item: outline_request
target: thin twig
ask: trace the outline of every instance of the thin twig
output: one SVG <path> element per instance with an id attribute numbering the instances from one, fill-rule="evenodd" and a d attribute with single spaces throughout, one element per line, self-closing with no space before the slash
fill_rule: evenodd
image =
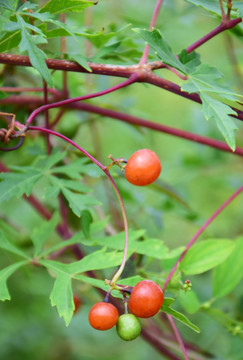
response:
<path id="1" fill-rule="evenodd" d="M 177 269 L 179 265 L 189 250 L 191 248 L 198 238 L 204 231 L 213 221 L 236 197 L 243 191 L 243 186 L 241 186 L 237 191 L 221 205 L 205 223 L 198 231 L 193 238 L 192 238 L 179 258 L 176 262 L 165 281 L 163 288 L 164 292 L 167 286 Z"/>

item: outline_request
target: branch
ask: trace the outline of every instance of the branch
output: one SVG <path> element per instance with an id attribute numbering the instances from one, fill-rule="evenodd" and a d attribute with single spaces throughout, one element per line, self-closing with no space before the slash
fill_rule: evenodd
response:
<path id="1" fill-rule="evenodd" d="M 177 269 L 179 265 L 187 253 L 190 248 L 191 248 L 198 238 L 204 231 L 213 221 L 236 197 L 243 191 L 243 186 L 241 186 L 237 191 L 220 206 L 214 213 L 205 223 L 198 231 L 188 244 L 186 248 L 178 259 L 167 277 L 163 287 L 164 292 L 167 286 Z"/>
<path id="2" fill-rule="evenodd" d="M 152 130 L 157 131 L 181 138 L 217 149 L 222 151 L 241 156 L 243 156 L 243 148 L 237 147 L 236 148 L 234 153 L 227 144 L 221 141 L 213 139 L 203 136 L 188 132 L 188 131 L 178 129 L 154 122 L 150 120 L 145 120 L 141 118 L 135 116 L 109 109 L 103 108 L 83 102 L 71 104 L 67 105 L 69 109 L 78 109 L 108 117 L 128 123 L 151 129 Z M 11 96 L 11 97 L 0 100 L 0 104 L 10 104 L 33 105 L 39 105 L 39 106 L 43 104 L 43 99 L 40 97 L 14 96 Z M 59 115 L 51 125 L 52 129 L 59 120 Z M 60 117 L 65 110 L 61 110 Z"/>

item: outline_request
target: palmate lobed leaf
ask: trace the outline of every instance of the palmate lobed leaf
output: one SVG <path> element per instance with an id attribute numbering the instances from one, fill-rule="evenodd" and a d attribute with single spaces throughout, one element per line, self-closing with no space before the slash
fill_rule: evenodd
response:
<path id="1" fill-rule="evenodd" d="M 169 45 L 165 39 L 161 34 L 159 30 L 154 28 L 152 31 L 148 31 L 150 30 L 136 28 L 132 30 L 134 31 L 140 35 L 150 47 L 154 50 L 156 54 L 159 58 L 161 60 L 166 64 L 179 70 L 183 72 L 185 74 L 186 70 L 184 66 L 179 59 L 176 58 L 171 49 Z"/>
<path id="2" fill-rule="evenodd" d="M 0 229 L 0 248 L 15 254 L 20 256 L 26 259 L 31 259 L 25 253 L 16 246 L 9 242 L 4 233 Z"/>
<path id="3" fill-rule="evenodd" d="M 0 299 L 1 301 L 10 300 L 11 298 L 7 285 L 7 281 L 10 276 L 18 269 L 28 263 L 27 261 L 21 261 L 12 264 L 5 268 L 1 270 L 0 271 Z"/>
<path id="4" fill-rule="evenodd" d="M 70 275 L 66 274 L 65 273 L 56 271 L 57 278 L 56 279 L 54 283 L 54 285 L 50 295 L 51 304 L 52 306 L 56 306 L 58 311 L 59 316 L 63 318 L 65 322 L 66 326 L 68 326 L 72 318 L 75 306 L 74 305 L 73 299 L 73 295 L 71 283 L 71 279 Z"/>
<path id="5" fill-rule="evenodd" d="M 28 197 L 31 193 L 33 188 L 36 183 L 43 175 L 41 171 L 30 167 L 30 170 L 23 173 L 0 173 L 0 180 L 2 180 L 0 183 L 0 202 L 6 201 L 14 197 L 20 198 L 25 193 Z"/>
<path id="6" fill-rule="evenodd" d="M 236 146 L 235 141 L 235 132 L 238 128 L 233 119 L 228 115 L 237 115 L 237 113 L 229 106 L 205 94 L 200 94 L 202 102 L 202 110 L 207 120 L 211 119 L 215 120 L 218 127 L 224 137 L 230 148 L 234 151 Z"/>
<path id="7" fill-rule="evenodd" d="M 44 221 L 38 226 L 39 227 L 34 229 L 31 235 L 31 239 L 34 245 L 34 257 L 35 257 L 41 254 L 43 246 L 46 241 L 54 231 L 58 223 L 59 217 L 58 213 L 55 213 L 49 221 Z"/>

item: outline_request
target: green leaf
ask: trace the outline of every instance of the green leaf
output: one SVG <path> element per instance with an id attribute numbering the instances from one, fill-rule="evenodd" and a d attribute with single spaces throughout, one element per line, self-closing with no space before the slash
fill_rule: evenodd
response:
<path id="1" fill-rule="evenodd" d="M 183 49 L 179 55 L 178 54 L 179 59 L 181 62 L 185 67 L 187 73 L 193 73 L 196 69 L 201 63 L 200 59 L 200 55 L 194 51 L 188 54 L 186 49 Z"/>
<path id="2" fill-rule="evenodd" d="M 0 1 L 0 7 L 4 8 L 10 11 L 14 12 L 15 10 L 11 4 L 11 1 L 1 0 Z"/>
<path id="3" fill-rule="evenodd" d="M 42 176 L 42 174 L 40 170 L 30 167 L 29 166 L 29 170 L 24 173 L 0 173 L 0 180 L 2 180 L 0 183 L 0 202 L 6 201 L 14 197 L 21 197 L 24 193 L 28 196 L 30 195 L 35 184 Z"/>
<path id="4" fill-rule="evenodd" d="M 83 55 L 79 54 L 69 54 L 68 58 L 71 60 L 76 62 L 85 69 L 89 72 L 92 72 L 92 70 L 89 65 L 87 60 Z"/>
<path id="5" fill-rule="evenodd" d="M 79 158 L 81 159 L 77 159 L 63 166 L 59 166 L 54 168 L 52 172 L 56 174 L 63 174 L 73 179 L 80 179 L 82 173 L 86 173 L 87 159 L 88 158 Z"/>
<path id="6" fill-rule="evenodd" d="M 200 333 L 200 329 L 195 325 L 183 314 L 171 308 L 170 307 L 170 306 L 173 301 L 174 300 L 169 298 L 168 300 L 165 298 L 163 303 L 162 306 L 161 310 L 166 313 L 170 315 L 174 318 L 178 320 L 190 328 L 194 331 L 198 333 Z"/>
<path id="7" fill-rule="evenodd" d="M 90 239 L 90 226 L 93 221 L 93 219 L 91 213 L 87 210 L 83 210 L 81 214 L 81 225 L 83 233 L 86 238 L 86 239 Z"/>
<path id="8" fill-rule="evenodd" d="M 39 160 L 37 162 L 35 166 L 39 168 L 44 169 L 45 171 L 50 169 L 55 165 L 61 161 L 66 156 L 66 152 L 60 152 L 58 151 L 53 153 L 47 157 L 45 156 Z M 54 168 L 52 171 L 54 172 Z"/>
<path id="9" fill-rule="evenodd" d="M 161 60 L 166 64 L 179 70 L 183 72 L 183 73 L 187 72 L 183 64 L 176 58 L 167 42 L 166 41 L 162 36 L 159 30 L 155 29 L 151 31 L 150 31 L 143 29 L 142 29 L 137 28 L 132 30 L 134 31 L 140 35 L 145 41 L 155 52 L 155 53 L 159 58 Z"/>
<path id="10" fill-rule="evenodd" d="M 237 113 L 229 106 L 217 100 L 216 100 L 205 94 L 204 95 L 200 94 L 202 102 L 202 110 L 207 120 L 211 119 L 215 120 L 218 127 L 224 137 L 230 148 L 234 151 L 236 146 L 235 141 L 235 132 L 238 128 L 234 121 L 229 115 L 237 115 Z"/>
<path id="11" fill-rule="evenodd" d="M 148 240 L 134 242 L 130 247 L 134 249 L 136 253 L 145 255 L 153 257 L 157 259 L 166 259 L 175 257 L 177 254 L 181 254 L 184 248 L 181 247 L 177 249 L 175 254 L 173 250 L 170 254 L 168 247 L 164 245 L 163 241 L 156 239 L 146 239 Z"/>
<path id="12" fill-rule="evenodd" d="M 179 293 L 179 300 L 182 306 L 186 312 L 192 314 L 198 311 L 201 305 L 199 301 L 196 293 L 192 290 L 188 291 L 180 290 Z"/>
<path id="13" fill-rule="evenodd" d="M 224 99 L 234 100 L 236 101 L 238 97 L 242 96 L 233 91 L 225 85 L 220 84 L 219 80 L 223 78 L 223 74 L 217 70 L 217 69 L 206 64 L 202 64 L 193 72 L 188 75 L 189 82 L 183 84 L 182 90 L 190 93 L 194 93 L 196 92 L 200 94 L 207 92 L 214 93 L 218 96 Z"/>
<path id="14" fill-rule="evenodd" d="M 13 264 L 12 264 L 5 268 L 1 270 L 0 271 L 0 299 L 1 301 L 10 300 L 11 298 L 11 297 L 8 290 L 7 283 L 6 283 L 9 277 L 19 268 L 27 263 L 26 261 L 20 261 L 22 262 L 17 262 Z"/>
<path id="15" fill-rule="evenodd" d="M 232 241 L 224 239 L 219 239 L 215 240 L 206 240 L 195 245 L 188 251 L 181 263 L 179 269 L 188 275 L 200 274 L 213 268 L 223 262 L 230 254 L 233 250 L 235 245 Z"/>
<path id="16" fill-rule="evenodd" d="M 115 235 L 102 237 L 98 237 L 92 236 L 92 239 L 94 239 L 93 245 L 96 245 L 105 246 L 111 249 L 124 250 L 125 233 L 124 231 Z M 130 229 L 128 234 L 129 240 L 129 249 L 131 250 L 137 247 L 135 243 L 134 245 L 134 241 L 144 235 L 145 231 L 142 229 L 140 230 L 135 231 Z"/>
<path id="17" fill-rule="evenodd" d="M 13 32 L 4 34 L 0 39 L 0 52 L 4 52 L 16 47 L 17 47 L 21 40 L 21 32 L 19 31 L 15 31 Z"/>
<path id="18" fill-rule="evenodd" d="M 87 8 L 96 4 L 90 1 L 80 0 L 49 0 L 40 10 L 40 12 L 49 12 L 55 14 L 66 13 L 70 11 L 75 12 L 79 12 Z"/>
<path id="19" fill-rule="evenodd" d="M 71 279 L 70 275 L 68 275 L 62 272 L 55 271 L 57 276 L 50 296 L 51 304 L 52 306 L 56 306 L 58 311 L 59 316 L 64 318 L 64 319 L 66 326 L 68 326 L 72 318 L 74 309 L 75 308 L 73 300 L 73 295 L 71 283 Z"/>
<path id="20" fill-rule="evenodd" d="M 79 261 L 73 263 L 68 265 L 68 271 L 72 274 L 77 274 L 91 270 L 97 270 L 104 269 L 117 266 L 121 264 L 123 253 L 114 251 L 110 252 L 106 252 L 105 249 L 102 249 L 85 256 L 84 258 Z"/>
<path id="21" fill-rule="evenodd" d="M 29 258 L 24 252 L 14 245 L 8 241 L 3 232 L 0 229 L 0 248 L 6 250 L 10 252 L 18 255 L 24 258 L 29 259 Z"/>
<path id="22" fill-rule="evenodd" d="M 71 191 L 66 188 L 62 188 L 61 190 L 64 196 L 68 202 L 70 208 L 72 209 L 73 213 L 79 217 L 81 216 L 81 212 L 88 206 L 91 205 L 100 205 L 100 202 L 98 201 L 94 198 L 90 196 L 71 192 Z"/>
<path id="23" fill-rule="evenodd" d="M 107 268 L 114 267 L 120 265 L 121 261 L 122 261 L 123 253 L 114 251 L 110 252 L 106 252 L 105 249 L 102 249 L 85 256 L 84 258 L 78 261 L 69 264 L 65 264 L 52 260 L 40 260 L 39 263 L 49 269 L 55 272 L 55 273 L 60 272 L 74 276 L 74 275 L 78 274 L 92 270 L 106 269 Z"/>
<path id="24" fill-rule="evenodd" d="M 109 289 L 109 285 L 105 285 L 105 284 L 104 280 L 97 279 L 93 278 L 83 275 L 75 275 L 75 279 L 85 283 L 89 284 L 93 286 L 101 289 L 105 291 L 108 291 Z"/>
<path id="25" fill-rule="evenodd" d="M 40 225 L 36 228 L 34 230 L 31 236 L 31 239 L 34 245 L 34 257 L 38 256 L 41 252 L 44 244 L 47 239 L 51 236 L 55 229 L 58 223 L 59 217 L 57 213 L 55 213 L 49 221 L 45 221 Z"/>
<path id="26" fill-rule="evenodd" d="M 216 14 L 220 16 L 221 16 L 221 11 L 220 7 L 219 2 L 218 0 L 184 0 L 194 5 L 202 7 L 202 8 L 211 13 Z M 225 4 L 224 5 L 226 12 L 227 10 Z"/>
<path id="27" fill-rule="evenodd" d="M 213 276 L 213 295 L 218 298 L 222 297 L 226 295 L 231 292 L 240 281 L 243 277 L 243 263 L 242 259 L 243 249 L 243 237 L 236 240 L 235 247 L 231 253 L 225 261 L 221 264 L 215 268 Z"/>
<path id="28" fill-rule="evenodd" d="M 45 54 L 42 50 L 37 47 L 35 42 L 33 38 L 28 32 L 24 26 L 23 21 L 22 23 L 22 27 L 21 34 L 22 38 L 19 46 L 21 52 L 27 51 L 32 65 L 41 75 L 50 87 L 54 87 L 52 79 L 48 68 L 45 62 L 46 55 Z"/>

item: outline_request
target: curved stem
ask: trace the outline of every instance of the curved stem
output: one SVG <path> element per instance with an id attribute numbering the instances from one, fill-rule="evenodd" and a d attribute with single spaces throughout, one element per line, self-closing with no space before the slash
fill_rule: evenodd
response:
<path id="1" fill-rule="evenodd" d="M 138 75 L 135 73 L 128 79 L 123 82 L 108 89 L 91 94 L 86 95 L 78 97 L 68 99 L 60 101 L 55 103 L 49 104 L 44 105 L 34 110 L 27 120 L 26 125 L 30 125 L 33 120 L 37 115 L 43 111 L 53 108 L 70 104 L 71 103 L 83 100 L 85 100 L 105 95 L 112 92 L 127 86 L 133 83 L 138 80 Z"/>
<path id="2" fill-rule="evenodd" d="M 90 154 L 85 150 L 73 141 L 65 136 L 53 130 L 45 128 L 34 126 L 29 126 L 28 129 L 29 130 L 39 131 L 56 136 L 64 140 L 79 150 L 101 169 L 106 175 L 110 181 L 114 189 L 120 205 L 121 207 L 123 217 L 125 236 L 125 242 L 122 262 L 118 270 L 113 277 L 110 283 L 111 285 L 115 283 L 117 281 L 121 274 L 124 268 L 126 260 L 128 248 L 128 223 L 125 209 L 123 201 L 119 191 L 114 181 L 107 168 L 107 167 L 102 164 Z"/>
<path id="3" fill-rule="evenodd" d="M 184 344 L 179 332 L 173 319 L 171 315 L 167 314 L 167 317 L 170 323 L 175 335 L 179 345 L 180 346 L 185 359 L 185 360 L 189 360 L 189 358 Z"/>
<path id="4" fill-rule="evenodd" d="M 186 248 L 176 262 L 165 281 L 163 288 L 163 292 L 165 290 L 172 277 L 176 271 L 179 265 L 185 256 L 188 251 L 196 241 L 198 238 L 202 233 L 213 221 L 232 201 L 243 191 L 243 186 L 241 186 L 237 191 L 220 206 L 214 213 L 205 223 L 198 231 L 188 244 Z"/>

